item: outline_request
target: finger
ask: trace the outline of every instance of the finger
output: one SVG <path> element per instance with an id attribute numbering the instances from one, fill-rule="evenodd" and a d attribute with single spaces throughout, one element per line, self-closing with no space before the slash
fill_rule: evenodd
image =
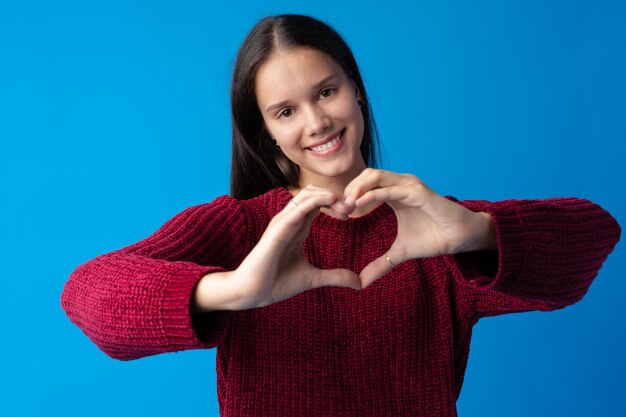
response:
<path id="1" fill-rule="evenodd" d="M 399 174 L 388 171 L 368 168 L 348 184 L 344 192 L 344 200 L 348 205 L 352 205 L 361 195 L 370 190 L 377 188 L 396 185 L 401 182 L 403 178 L 403 174 Z"/>
<path id="2" fill-rule="evenodd" d="M 386 274 L 394 268 L 387 259 L 386 254 L 373 261 L 364 268 L 359 275 L 361 282 L 362 288 L 365 288 Z"/>
<path id="3" fill-rule="evenodd" d="M 303 224 L 303 231 L 307 236 L 313 221 L 317 216 L 319 214 L 320 210 L 318 207 L 307 214 L 304 219 Z"/>
<path id="4" fill-rule="evenodd" d="M 334 203 L 335 204 L 322 206 L 322 208 L 328 209 L 333 211 L 341 217 L 339 218 L 347 219 L 349 214 L 354 210 L 342 201 L 338 200 Z"/>
<path id="5" fill-rule="evenodd" d="M 284 208 L 291 207 L 295 207 L 303 202 L 309 198 L 315 196 L 326 195 L 330 196 L 335 195 L 331 191 L 317 187 L 309 185 L 298 192 L 288 203 Z"/>
<path id="6" fill-rule="evenodd" d="M 291 242 L 295 239 L 301 238 L 303 233 L 307 234 L 311 223 L 318 213 L 320 207 L 331 204 L 336 197 L 333 195 L 315 195 L 308 198 L 295 206 L 288 205 L 272 219 L 265 231 L 264 236 L 274 242 L 282 244 Z"/>
<path id="7" fill-rule="evenodd" d="M 310 184 L 305 187 L 298 191 L 298 192 L 290 201 L 290 203 L 300 204 L 303 201 L 311 197 L 311 196 L 322 195 L 334 196 L 335 203 L 326 205 L 329 208 L 336 203 L 339 199 L 335 193 L 325 188 L 319 187 Z"/>
<path id="8" fill-rule="evenodd" d="M 329 208 L 339 215 L 343 220 L 347 219 L 349 214 L 350 214 L 354 211 L 353 207 L 350 206 L 341 200 L 337 200 L 334 204 L 332 204 Z"/>
<path id="9" fill-rule="evenodd" d="M 314 268 L 314 273 L 311 279 L 311 288 L 317 288 L 327 286 L 334 286 L 345 287 L 360 290 L 361 288 L 361 281 L 358 275 L 347 269 L 324 269 Z"/>
<path id="10" fill-rule="evenodd" d="M 337 201 L 337 197 L 332 192 L 319 190 L 315 190 L 316 191 L 301 192 L 291 200 L 293 203 L 288 203 L 282 211 L 285 216 L 290 218 L 299 219 L 306 217 L 311 212 L 322 207 L 331 206 Z"/>
<path id="11" fill-rule="evenodd" d="M 366 192 L 359 197 L 354 203 L 356 207 L 361 207 L 375 201 L 382 202 L 401 201 L 410 196 L 410 189 L 405 186 L 390 186 L 392 187 L 378 188 Z"/>
<path id="12" fill-rule="evenodd" d="M 290 202 L 293 208 L 293 203 L 298 204 L 298 202 L 312 195 L 331 194 L 337 196 L 332 192 L 324 188 L 316 186 L 309 184 L 300 191 L 297 196 L 293 198 Z M 323 207 L 331 210 L 338 214 L 342 218 L 347 219 L 347 216 L 351 213 L 353 209 L 347 205 L 341 200 L 337 197 L 336 197 L 335 202 L 331 204 L 323 206 Z"/>

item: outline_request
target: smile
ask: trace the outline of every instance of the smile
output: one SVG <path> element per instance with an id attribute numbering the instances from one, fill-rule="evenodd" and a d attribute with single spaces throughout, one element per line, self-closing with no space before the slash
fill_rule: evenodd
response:
<path id="1" fill-rule="evenodd" d="M 343 137 L 343 134 L 344 130 L 342 130 L 333 138 L 327 142 L 320 145 L 308 148 L 309 149 L 314 152 L 318 153 L 322 153 L 334 147 L 340 142 Z"/>

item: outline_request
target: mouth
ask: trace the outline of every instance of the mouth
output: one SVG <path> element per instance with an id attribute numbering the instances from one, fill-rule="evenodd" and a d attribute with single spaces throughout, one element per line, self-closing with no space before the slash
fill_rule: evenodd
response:
<path id="1" fill-rule="evenodd" d="M 336 147 L 336 146 L 343 138 L 345 132 L 345 128 L 331 138 L 326 142 L 322 144 L 315 146 L 306 148 L 306 149 L 318 154 L 324 153 Z"/>

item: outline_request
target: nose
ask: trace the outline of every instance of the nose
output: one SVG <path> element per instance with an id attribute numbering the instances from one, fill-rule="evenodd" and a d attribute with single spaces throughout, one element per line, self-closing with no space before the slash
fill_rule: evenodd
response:
<path id="1" fill-rule="evenodd" d="M 331 121 L 330 119 L 322 107 L 318 105 L 313 105 L 308 108 L 307 114 L 307 126 L 308 134 L 311 135 L 321 134 L 325 132 L 331 125 Z"/>

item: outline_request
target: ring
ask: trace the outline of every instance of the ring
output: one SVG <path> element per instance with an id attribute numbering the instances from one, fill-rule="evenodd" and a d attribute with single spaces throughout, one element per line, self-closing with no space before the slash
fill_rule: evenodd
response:
<path id="1" fill-rule="evenodd" d="M 297 203 L 295 202 L 293 198 L 291 199 L 290 200 L 288 204 L 292 205 L 293 207 L 297 207 Z"/>
<path id="2" fill-rule="evenodd" d="M 396 266 L 391 260 L 387 252 L 385 255 L 385 256 L 387 260 L 392 267 L 393 268 L 397 267 Z"/>

